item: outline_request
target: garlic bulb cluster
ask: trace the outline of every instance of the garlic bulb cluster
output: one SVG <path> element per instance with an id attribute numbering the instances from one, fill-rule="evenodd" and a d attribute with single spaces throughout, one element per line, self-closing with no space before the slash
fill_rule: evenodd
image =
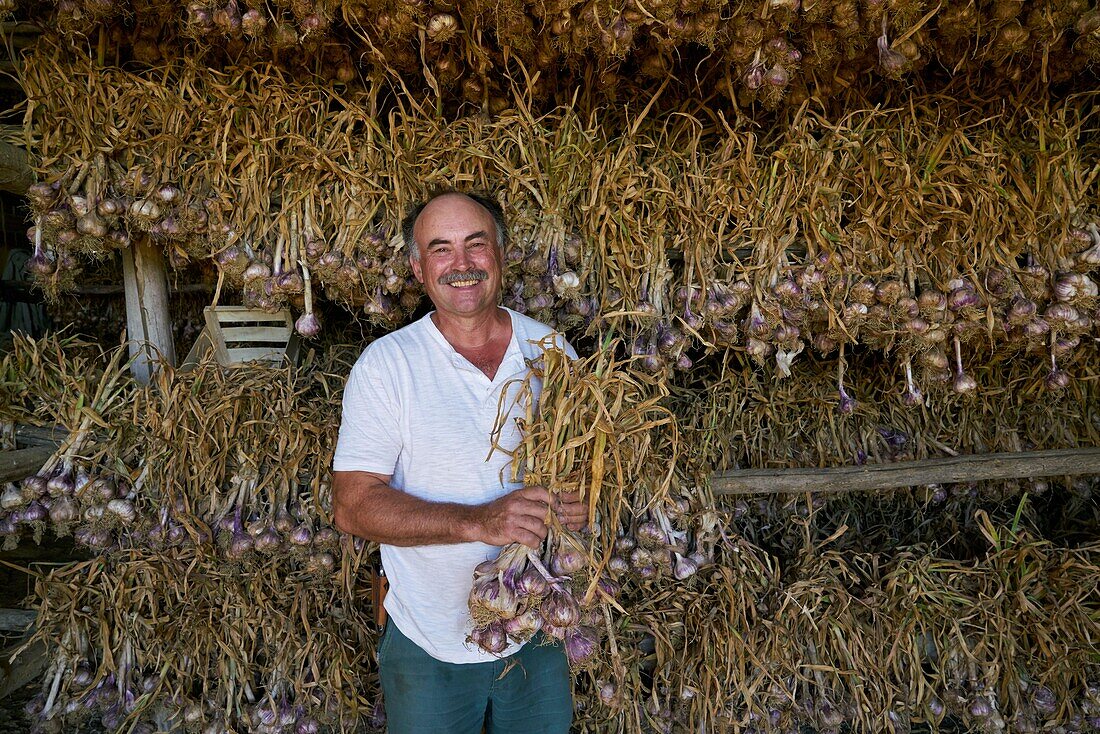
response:
<path id="1" fill-rule="evenodd" d="M 522 237 L 511 243 L 506 252 L 503 292 L 503 305 L 548 324 L 560 331 L 583 331 L 596 318 L 599 305 L 593 297 L 585 294 L 586 288 L 582 259 L 583 241 L 574 233 L 546 237 L 544 230 L 537 229 L 530 239 Z"/>
<path id="2" fill-rule="evenodd" d="M 383 228 L 367 230 L 348 250 L 348 242 L 328 244 L 316 237 L 305 244 L 305 256 L 317 278 L 323 284 L 325 296 L 354 310 L 361 310 L 371 319 L 389 326 L 397 325 L 416 308 L 420 299 L 420 288 L 411 272 L 407 254 L 400 237 L 389 236 Z"/>
<path id="3" fill-rule="evenodd" d="M 740 350 L 761 366 L 774 365 L 779 377 L 789 377 L 797 357 L 809 347 L 822 356 L 839 355 L 843 364 L 845 344 L 895 354 L 905 374 L 902 398 L 907 405 L 922 404 L 923 388 L 945 386 L 962 395 L 978 387 L 963 365 L 964 344 L 991 344 L 994 350 L 1036 352 L 1051 364 L 1045 386 L 1053 391 L 1066 387 L 1070 376 L 1060 367 L 1075 357 L 1083 341 L 1100 326 L 1098 288 L 1095 272 L 1100 232 L 1094 224 L 1081 230 L 1082 240 L 1091 244 L 1054 271 L 1038 265 L 990 268 L 974 276 L 953 277 L 940 284 L 907 282 L 893 278 L 867 278 L 829 255 L 775 274 L 764 287 L 742 280 L 710 282 L 705 289 L 693 284 L 677 286 L 670 295 L 643 286 L 629 317 L 637 325 L 632 350 L 646 369 L 691 368 L 692 361 L 685 352 L 724 349 Z M 850 412 L 854 404 L 844 391 L 842 374 L 839 387 L 841 412 Z"/>
<path id="4" fill-rule="evenodd" d="M 702 515 L 691 516 L 691 503 L 685 498 L 680 498 L 663 506 L 659 505 L 646 512 L 627 529 L 616 537 L 613 553 L 608 560 L 607 571 L 619 584 L 655 582 L 671 577 L 677 581 L 685 581 L 712 563 L 714 538 Z"/>
<path id="5" fill-rule="evenodd" d="M 896 80 L 933 64 L 954 69 L 956 74 L 987 67 L 1007 79 L 1037 78 L 1036 64 L 1044 59 L 1042 83 L 1065 83 L 1100 58 L 1100 13 L 1081 0 L 1037 0 L 929 8 L 914 0 L 890 3 L 849 0 L 770 0 L 757 11 L 734 3 L 696 0 L 659 1 L 641 8 L 603 3 L 534 5 L 517 2 L 385 2 L 378 0 L 263 2 L 256 0 L 202 0 L 137 7 L 100 0 L 62 0 L 44 12 L 43 22 L 67 36 L 93 37 L 100 24 L 113 27 L 135 60 L 149 65 L 167 62 L 185 49 L 209 58 L 271 60 L 312 73 L 337 85 L 361 85 L 382 69 L 401 78 L 405 85 L 438 93 L 449 105 L 473 104 L 495 113 L 514 103 L 504 73 L 511 57 L 526 59 L 531 98 L 541 100 L 571 91 L 583 79 L 582 60 L 598 61 L 597 88 L 611 98 L 631 84 L 676 77 L 691 69 L 693 78 L 722 80 L 715 89 L 745 105 L 757 102 L 769 107 L 840 95 L 867 72 Z"/>
<path id="6" fill-rule="evenodd" d="M 47 525 L 59 536 L 73 534 L 79 544 L 99 548 L 113 545 L 116 532 L 134 525 L 137 519 L 135 507 L 137 489 L 126 480 L 109 473 L 102 473 L 67 460 L 48 476 L 33 475 L 16 484 L 8 483 L 0 495 L 0 535 L 6 538 L 6 546 L 16 542 L 23 529 L 29 529 L 39 538 Z"/>
<path id="7" fill-rule="evenodd" d="M 197 514 L 181 501 L 170 502 L 159 498 L 159 491 L 146 486 L 147 474 L 143 471 L 132 484 L 126 479 L 67 460 L 48 476 L 34 475 L 16 483 L 8 483 L 0 493 L 0 537 L 5 538 L 5 547 L 13 547 L 26 530 L 40 538 L 47 528 L 58 536 L 72 535 L 78 545 L 102 554 L 138 548 L 156 550 L 202 548 L 234 563 L 247 564 L 261 559 L 282 561 L 317 577 L 328 577 L 337 571 L 344 543 L 358 551 L 365 545 L 361 540 L 342 536 L 310 507 L 308 491 L 284 498 L 275 507 L 249 500 L 213 514 Z M 233 482 L 233 490 L 245 496 L 254 491 L 255 478 L 238 475 Z"/>
<path id="8" fill-rule="evenodd" d="M 113 160 L 99 154 L 96 158 L 63 172 L 48 182 L 32 185 L 26 194 L 46 249 L 81 254 L 93 258 L 103 257 L 112 251 L 129 247 L 134 234 L 144 233 L 168 247 L 178 249 L 177 259 L 184 261 L 190 257 L 205 257 L 208 253 L 207 240 L 208 213 L 205 201 L 188 195 L 177 184 L 158 180 L 140 168 L 124 170 Z"/>
<path id="9" fill-rule="evenodd" d="M 590 662 L 598 649 L 601 627 L 604 623 L 603 607 L 607 599 L 614 599 L 618 585 L 603 577 L 590 587 L 586 574 L 593 566 L 583 541 L 568 530 L 555 531 L 547 542 L 547 552 L 542 559 L 529 547 L 519 544 L 507 545 L 496 559 L 484 562 L 475 569 L 468 605 L 475 626 L 467 639 L 489 653 L 500 654 L 511 644 L 526 642 L 537 632 L 562 641 L 571 667 L 578 668 Z"/>
<path id="10" fill-rule="evenodd" d="M 302 336 L 315 337 L 321 329 L 313 309 L 315 295 L 319 293 L 349 309 L 365 313 L 371 320 L 391 327 L 401 322 L 419 304 L 420 292 L 399 239 L 389 238 L 381 229 L 370 229 L 354 242 L 342 230 L 331 244 L 324 239 L 307 211 L 301 220 L 293 213 L 289 218 L 289 226 L 275 238 L 275 243 L 233 241 L 216 255 L 216 263 L 232 284 L 240 284 L 245 305 L 268 311 L 289 307 L 304 312 L 295 325 Z"/>
<path id="11" fill-rule="evenodd" d="M 131 246 L 133 237 L 147 236 L 164 250 L 172 268 L 182 268 L 192 259 L 205 259 L 209 254 L 208 209 L 204 200 L 188 196 L 175 184 L 156 180 L 138 167 L 124 172 L 114 161 L 99 154 L 92 160 L 71 168 L 47 182 L 33 184 L 26 192 L 35 224 L 27 232 L 34 251 L 28 267 L 35 280 L 51 299 L 74 287 L 82 267 L 81 259 L 98 260 Z"/>

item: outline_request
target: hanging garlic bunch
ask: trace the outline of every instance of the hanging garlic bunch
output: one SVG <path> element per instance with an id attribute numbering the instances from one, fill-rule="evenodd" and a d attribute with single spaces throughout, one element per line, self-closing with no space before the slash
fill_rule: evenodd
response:
<path id="1" fill-rule="evenodd" d="M 835 409 L 842 415 L 848 415 L 854 412 L 856 405 L 856 400 L 849 395 L 845 389 L 844 384 L 844 375 L 846 367 L 846 362 L 844 356 L 845 347 L 843 343 L 840 346 L 840 351 L 838 361 L 838 388 L 839 400 Z"/>
<path id="2" fill-rule="evenodd" d="M 965 394 L 973 392 L 977 387 L 977 383 L 974 378 L 964 372 L 962 364 L 960 339 L 957 335 L 954 339 L 955 361 L 955 371 L 952 384 L 952 389 L 959 394 Z"/>
<path id="3" fill-rule="evenodd" d="M 678 580 L 685 580 L 710 563 L 713 551 L 712 541 L 700 537 L 700 528 L 685 529 L 676 526 L 686 520 L 691 505 L 686 498 L 682 497 L 666 505 L 655 507 L 638 522 L 619 534 L 614 543 L 613 552 L 608 561 L 607 568 L 613 578 L 623 583 L 633 580 L 644 583 L 670 573 Z"/>
<path id="4" fill-rule="evenodd" d="M 739 313 L 751 298 L 752 287 L 748 281 L 743 279 L 730 283 L 715 280 L 709 285 L 703 307 L 703 313 L 706 317 L 707 337 L 715 346 L 729 348 L 737 345 L 739 333 L 737 323 Z"/>
<path id="5" fill-rule="evenodd" d="M 505 547 L 496 559 L 482 563 L 474 570 L 474 580 L 469 599 L 469 609 L 475 627 L 467 639 L 489 653 L 500 654 L 511 643 L 524 643 L 540 630 L 550 637 L 562 640 L 571 666 L 580 667 L 590 660 L 599 642 L 598 626 L 602 621 L 601 606 L 605 600 L 613 600 L 616 588 L 611 580 L 601 579 L 590 588 L 582 572 L 592 567 L 587 551 L 579 537 L 557 524 L 547 538 L 545 555 L 541 558 L 531 549 L 517 542 Z"/>
<path id="6" fill-rule="evenodd" d="M 899 78 L 907 71 L 910 64 L 909 59 L 903 54 L 892 47 L 887 35 L 887 16 L 883 13 L 881 33 L 878 37 L 876 43 L 878 51 L 878 62 L 881 69 L 888 77 Z"/>
<path id="7" fill-rule="evenodd" d="M 7 484 L 0 498 L 0 535 L 6 536 L 9 547 L 16 542 L 22 528 L 30 529 L 38 538 L 47 526 L 60 537 L 72 534 L 78 544 L 100 550 L 116 546 L 118 533 L 132 527 L 138 518 L 135 508 L 136 490 L 123 480 L 76 462 L 71 458 L 63 458 L 48 474 L 28 476 L 18 484 Z"/>

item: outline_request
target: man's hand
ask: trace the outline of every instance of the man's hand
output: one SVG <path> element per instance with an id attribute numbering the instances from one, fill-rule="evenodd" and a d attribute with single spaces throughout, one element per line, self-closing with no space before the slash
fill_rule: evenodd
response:
<path id="1" fill-rule="evenodd" d="M 587 505 L 581 501 L 579 492 L 569 492 L 556 495 L 552 501 L 552 507 L 560 522 L 569 529 L 575 531 L 582 530 L 587 523 L 588 513 Z"/>
<path id="2" fill-rule="evenodd" d="M 478 529 L 478 540 L 489 544 L 502 546 L 512 542 L 518 542 L 537 550 L 547 533 L 546 522 L 550 500 L 550 493 L 542 486 L 529 486 L 514 491 L 496 500 L 476 508 L 475 516 Z"/>

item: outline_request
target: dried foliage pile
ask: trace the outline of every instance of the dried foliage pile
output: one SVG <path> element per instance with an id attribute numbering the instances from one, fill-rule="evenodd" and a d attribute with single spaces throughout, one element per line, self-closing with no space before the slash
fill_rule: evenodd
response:
<path id="1" fill-rule="evenodd" d="M 943 557 L 933 545 L 873 553 L 832 549 L 827 542 L 786 565 L 742 538 L 728 537 L 720 543 L 715 565 L 682 583 L 660 585 L 635 598 L 617 636 L 624 672 L 603 669 L 588 682 L 591 695 L 584 731 L 737 732 L 910 731 L 911 724 L 926 723 L 934 731 L 1089 732 L 1100 726 L 1100 673 L 1094 654 L 1100 550 L 1095 544 L 1075 549 L 1060 548 L 984 518 L 988 547 L 973 561 Z"/>
<path id="2" fill-rule="evenodd" d="M 857 497 L 796 496 L 715 504 L 705 481 L 710 468 L 902 460 L 936 454 L 1097 444 L 1098 381 L 1090 374 L 1051 403 L 1025 364 L 1002 365 L 982 376 L 990 390 L 916 411 L 876 398 L 894 387 L 890 367 L 857 352 L 851 388 L 863 398 L 850 415 L 837 415 L 824 395 L 832 381 L 829 366 L 813 360 L 802 388 L 772 383 L 737 355 L 692 383 L 660 380 L 608 350 L 573 365 L 554 355 L 538 368 L 546 384 L 540 417 L 529 417 L 519 460 L 555 491 L 583 490 L 594 508 L 593 533 L 580 537 L 586 566 L 560 585 L 575 597 L 612 602 L 578 616 L 571 644 L 591 649 L 577 664 L 578 728 L 591 732 L 711 731 L 906 730 L 915 722 L 982 730 L 1086 732 L 1096 725 L 1100 677 L 1091 643 L 1100 633 L 1100 551 L 1094 543 L 1100 515 L 1093 482 L 928 487 Z M 182 726 L 186 731 L 299 732 L 379 727 L 365 547 L 331 531 L 328 474 L 343 381 L 358 348 L 330 348 L 297 370 L 254 367 L 224 371 L 210 363 L 139 389 L 121 375 L 122 359 L 71 339 L 38 341 L 19 340 L 0 368 L 2 420 L 62 425 L 74 435 L 45 474 L 5 489 L 2 531 L 9 545 L 45 531 L 72 533 L 96 558 L 41 578 L 35 595 L 41 611 L 36 638 L 48 643 L 52 664 L 32 708 L 41 731 L 69 730 L 92 716 L 113 732 Z"/>

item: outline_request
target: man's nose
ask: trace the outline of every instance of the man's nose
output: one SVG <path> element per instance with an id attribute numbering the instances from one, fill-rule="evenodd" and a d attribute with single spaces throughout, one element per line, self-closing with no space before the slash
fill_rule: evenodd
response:
<path id="1" fill-rule="evenodd" d="M 463 270 L 470 269 L 473 265 L 473 261 L 468 249 L 459 247 L 456 251 L 454 262 L 456 269 Z"/>

